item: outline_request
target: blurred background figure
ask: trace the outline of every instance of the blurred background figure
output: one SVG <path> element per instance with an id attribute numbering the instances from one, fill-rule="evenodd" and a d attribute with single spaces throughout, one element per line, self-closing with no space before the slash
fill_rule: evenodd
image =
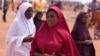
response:
<path id="1" fill-rule="evenodd" d="M 49 7 L 53 6 L 54 4 L 54 0 L 51 0 Z"/>
<path id="2" fill-rule="evenodd" d="M 49 4 L 49 7 L 53 6 L 57 6 L 58 8 L 62 9 L 62 2 L 64 1 L 58 0 L 51 0 L 47 2 L 51 2 Z"/>
<path id="3" fill-rule="evenodd" d="M 77 2 L 74 6 L 74 7 L 73 11 L 76 12 L 78 10 L 79 6 L 79 4 Z"/>
<path id="4" fill-rule="evenodd" d="M 93 27 L 92 26 L 91 20 L 93 16 L 92 13 L 91 8 L 89 8 L 87 14 L 88 12 L 88 18 L 87 23 L 89 28 Z"/>
<path id="5" fill-rule="evenodd" d="M 12 11 L 16 10 L 15 9 L 16 4 L 15 4 L 14 0 L 11 0 L 11 3 Z"/>
<path id="6" fill-rule="evenodd" d="M 86 4 L 83 5 L 83 10 L 84 12 L 88 12 L 88 5 Z"/>
<path id="7" fill-rule="evenodd" d="M 97 4 L 97 0 L 92 0 L 92 2 L 89 6 L 91 9 L 93 17 L 91 20 L 92 25 L 94 25 L 95 21 L 94 23 L 94 15 L 96 10 L 98 6 Z"/>
<path id="8" fill-rule="evenodd" d="M 0 0 L 0 9 L 2 9 L 2 0 Z"/>
<path id="9" fill-rule="evenodd" d="M 3 9 L 3 21 L 6 22 L 6 16 L 9 6 L 9 1 L 8 0 L 4 0 Z"/>
<path id="10" fill-rule="evenodd" d="M 95 13 L 94 20 L 95 18 L 95 22 L 94 33 L 94 39 L 100 39 L 100 8 L 98 8 Z"/>
<path id="11" fill-rule="evenodd" d="M 30 1 L 28 2 L 32 4 L 33 2 L 32 0 L 28 0 Z M 32 5 L 32 6 L 33 6 L 34 5 Z"/>
<path id="12" fill-rule="evenodd" d="M 35 11 L 36 9 L 36 0 L 33 1 L 33 7 Z"/>
<path id="13" fill-rule="evenodd" d="M 59 0 L 58 0 L 56 4 L 54 5 L 56 6 L 61 9 L 62 9 L 62 2 Z"/>
<path id="14" fill-rule="evenodd" d="M 38 30 L 41 26 L 43 24 L 44 20 L 42 20 L 43 14 L 42 12 L 37 12 L 34 17 L 33 20 L 36 27 L 36 31 L 38 31 Z"/>
<path id="15" fill-rule="evenodd" d="M 16 10 L 18 10 L 20 5 L 21 5 L 22 1 L 23 0 L 16 0 L 17 4 L 17 6 Z"/>
<path id="16" fill-rule="evenodd" d="M 29 0 L 22 0 L 22 4 L 24 2 L 29 2 Z"/>

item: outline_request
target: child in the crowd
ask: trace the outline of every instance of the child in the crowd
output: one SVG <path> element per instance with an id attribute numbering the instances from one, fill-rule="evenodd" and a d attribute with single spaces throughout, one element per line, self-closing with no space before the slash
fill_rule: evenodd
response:
<path id="1" fill-rule="evenodd" d="M 37 30 L 40 28 L 44 21 L 42 20 L 43 14 L 42 12 L 37 12 L 33 19 L 34 23 L 36 27 L 36 31 Z"/>
<path id="2" fill-rule="evenodd" d="M 95 21 L 94 34 L 94 39 L 95 39 L 99 38 L 100 40 L 100 8 L 98 8 L 95 13 L 95 18 L 94 16 Z"/>

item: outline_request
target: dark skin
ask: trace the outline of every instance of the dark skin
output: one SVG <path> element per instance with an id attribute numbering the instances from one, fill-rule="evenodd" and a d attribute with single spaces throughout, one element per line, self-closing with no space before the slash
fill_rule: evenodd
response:
<path id="1" fill-rule="evenodd" d="M 86 15 L 84 15 L 83 19 L 82 17 L 82 21 L 84 24 L 88 24 L 87 23 L 89 16 L 87 13 Z"/>
<path id="2" fill-rule="evenodd" d="M 100 22 L 99 18 L 100 20 L 100 10 L 96 10 L 95 15 L 94 17 L 96 21 Z"/>
<path id="3" fill-rule="evenodd" d="M 51 10 L 51 11 L 48 12 L 46 16 L 46 21 L 49 27 L 53 27 L 54 26 L 58 23 L 58 17 L 56 13 L 56 12 Z"/>
<path id="4" fill-rule="evenodd" d="M 33 13 L 33 9 L 34 8 L 30 7 L 26 10 L 25 15 L 25 16 L 28 20 L 29 19 L 32 17 Z"/>
<path id="5" fill-rule="evenodd" d="M 41 20 L 43 15 L 41 14 L 40 14 L 37 16 L 39 20 Z"/>
<path id="6" fill-rule="evenodd" d="M 32 40 L 32 35 L 28 35 L 28 36 L 24 38 L 23 42 L 31 42 Z"/>
<path id="7" fill-rule="evenodd" d="M 90 12 L 92 11 L 88 12 L 88 24 L 92 23 L 91 22 L 92 16 L 92 12 Z"/>
<path id="8" fill-rule="evenodd" d="M 94 18 L 95 18 L 95 21 L 97 24 L 96 28 L 99 30 L 100 30 L 100 10 L 96 10 Z"/>
<path id="9" fill-rule="evenodd" d="M 34 8 L 30 7 L 26 10 L 25 15 L 25 16 L 28 20 L 29 19 L 32 17 L 33 13 L 33 9 Z M 32 34 L 28 35 L 28 36 L 24 38 L 23 42 L 31 42 L 32 40 Z"/>
<path id="10" fill-rule="evenodd" d="M 34 18 L 41 20 L 43 15 L 43 13 L 41 12 L 37 12 L 37 13 Z"/>

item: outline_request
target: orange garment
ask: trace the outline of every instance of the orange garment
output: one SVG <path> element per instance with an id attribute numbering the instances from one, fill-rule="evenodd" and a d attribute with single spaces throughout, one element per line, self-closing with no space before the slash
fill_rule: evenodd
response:
<path id="1" fill-rule="evenodd" d="M 13 1 L 11 4 L 12 10 L 15 10 L 15 3 Z"/>
<path id="2" fill-rule="evenodd" d="M 36 3 L 36 10 L 39 10 L 40 11 L 44 9 L 44 3 L 43 2 L 39 0 L 40 1 Z"/>
<path id="3" fill-rule="evenodd" d="M 36 2 L 33 3 L 33 8 L 36 9 Z"/>

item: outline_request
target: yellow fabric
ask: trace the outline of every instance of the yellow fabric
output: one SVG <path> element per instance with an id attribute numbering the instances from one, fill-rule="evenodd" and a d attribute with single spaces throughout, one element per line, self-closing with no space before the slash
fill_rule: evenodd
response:
<path id="1" fill-rule="evenodd" d="M 16 9 L 15 8 L 15 3 L 11 3 L 12 10 Z"/>
<path id="2" fill-rule="evenodd" d="M 41 1 L 40 1 L 36 3 L 36 10 L 40 10 L 39 11 L 44 9 L 44 3 Z"/>

